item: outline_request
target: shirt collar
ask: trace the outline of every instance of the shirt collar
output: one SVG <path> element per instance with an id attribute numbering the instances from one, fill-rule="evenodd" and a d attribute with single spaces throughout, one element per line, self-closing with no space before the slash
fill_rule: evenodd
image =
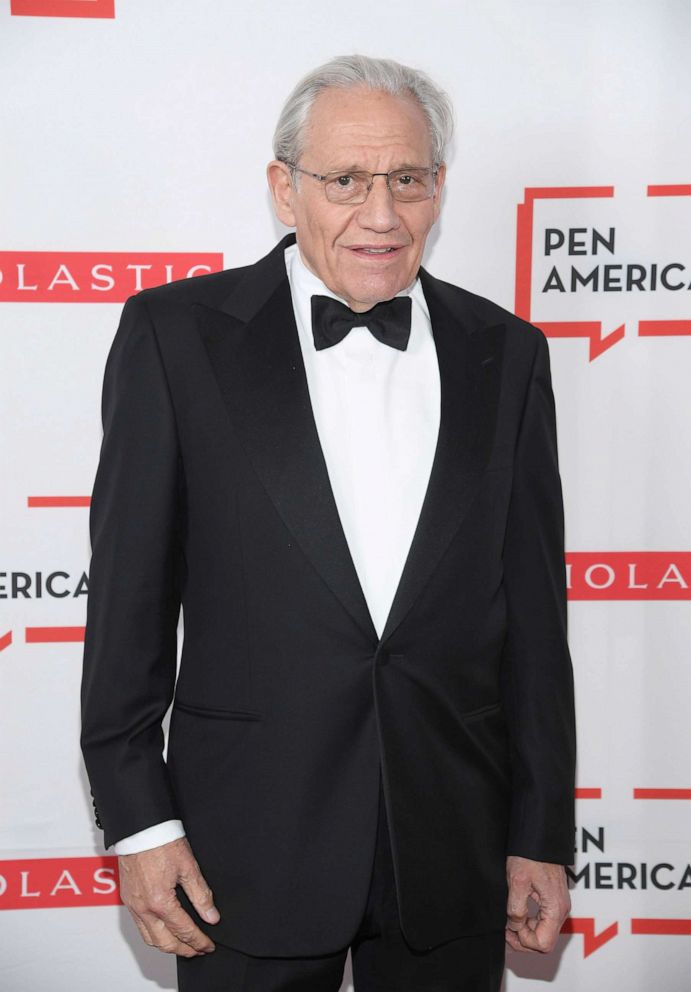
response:
<path id="1" fill-rule="evenodd" d="M 297 244 L 288 245 L 284 252 L 285 265 L 288 277 L 299 336 L 302 341 L 303 350 L 314 346 L 311 318 L 311 297 L 316 294 L 329 296 L 347 305 L 346 301 L 332 291 L 313 273 L 307 267 L 301 257 Z M 416 278 L 411 285 L 397 294 L 397 296 L 410 295 L 413 303 L 413 310 L 411 326 L 411 336 L 418 334 L 422 327 L 430 328 L 429 312 L 419 277 Z M 319 355 L 326 355 L 325 351 Z"/>

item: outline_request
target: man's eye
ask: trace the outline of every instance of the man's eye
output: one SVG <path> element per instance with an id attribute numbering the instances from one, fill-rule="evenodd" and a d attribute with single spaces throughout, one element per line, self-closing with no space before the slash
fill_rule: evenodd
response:
<path id="1" fill-rule="evenodd" d="M 416 177 L 411 175 L 406 174 L 398 177 L 398 182 L 402 185 L 407 186 L 415 184 L 418 181 Z"/>
<path id="2" fill-rule="evenodd" d="M 346 174 L 341 176 L 337 177 L 336 182 L 340 187 L 346 188 L 353 183 L 353 176 Z"/>

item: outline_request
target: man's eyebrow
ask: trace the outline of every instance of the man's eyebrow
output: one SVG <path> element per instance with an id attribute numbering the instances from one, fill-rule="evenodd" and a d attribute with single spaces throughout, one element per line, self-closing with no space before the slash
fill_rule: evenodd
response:
<path id="1" fill-rule="evenodd" d="M 349 174 L 353 172 L 366 172 L 370 173 L 370 170 L 358 165 L 351 165 L 344 167 L 337 167 L 328 169 L 324 174 L 330 174 L 334 173 L 343 174 Z M 388 170 L 388 172 L 393 172 L 407 170 L 418 170 L 428 168 L 430 166 L 409 163 L 405 163 Z"/>
<path id="2" fill-rule="evenodd" d="M 354 164 L 342 167 L 338 166 L 326 170 L 326 174 L 335 173 L 339 173 L 346 174 L 354 172 L 364 172 L 368 171 L 363 166 Z"/>

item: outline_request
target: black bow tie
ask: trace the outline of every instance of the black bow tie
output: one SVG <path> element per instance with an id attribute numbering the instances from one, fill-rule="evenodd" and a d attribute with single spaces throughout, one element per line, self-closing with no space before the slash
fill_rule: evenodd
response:
<path id="1" fill-rule="evenodd" d="M 379 303 L 364 313 L 356 313 L 335 298 L 315 294 L 311 298 L 312 329 L 316 351 L 338 344 L 355 326 L 366 326 L 376 339 L 399 350 L 406 350 L 410 334 L 411 320 L 411 296 L 401 296 Z"/>

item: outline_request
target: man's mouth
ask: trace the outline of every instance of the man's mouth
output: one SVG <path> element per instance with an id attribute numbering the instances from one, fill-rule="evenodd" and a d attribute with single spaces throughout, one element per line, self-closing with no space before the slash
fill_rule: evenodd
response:
<path id="1" fill-rule="evenodd" d="M 400 245 L 379 247 L 373 246 L 360 246 L 356 245 L 349 248 L 354 254 L 362 256 L 390 256 L 399 252 L 404 247 Z"/>

